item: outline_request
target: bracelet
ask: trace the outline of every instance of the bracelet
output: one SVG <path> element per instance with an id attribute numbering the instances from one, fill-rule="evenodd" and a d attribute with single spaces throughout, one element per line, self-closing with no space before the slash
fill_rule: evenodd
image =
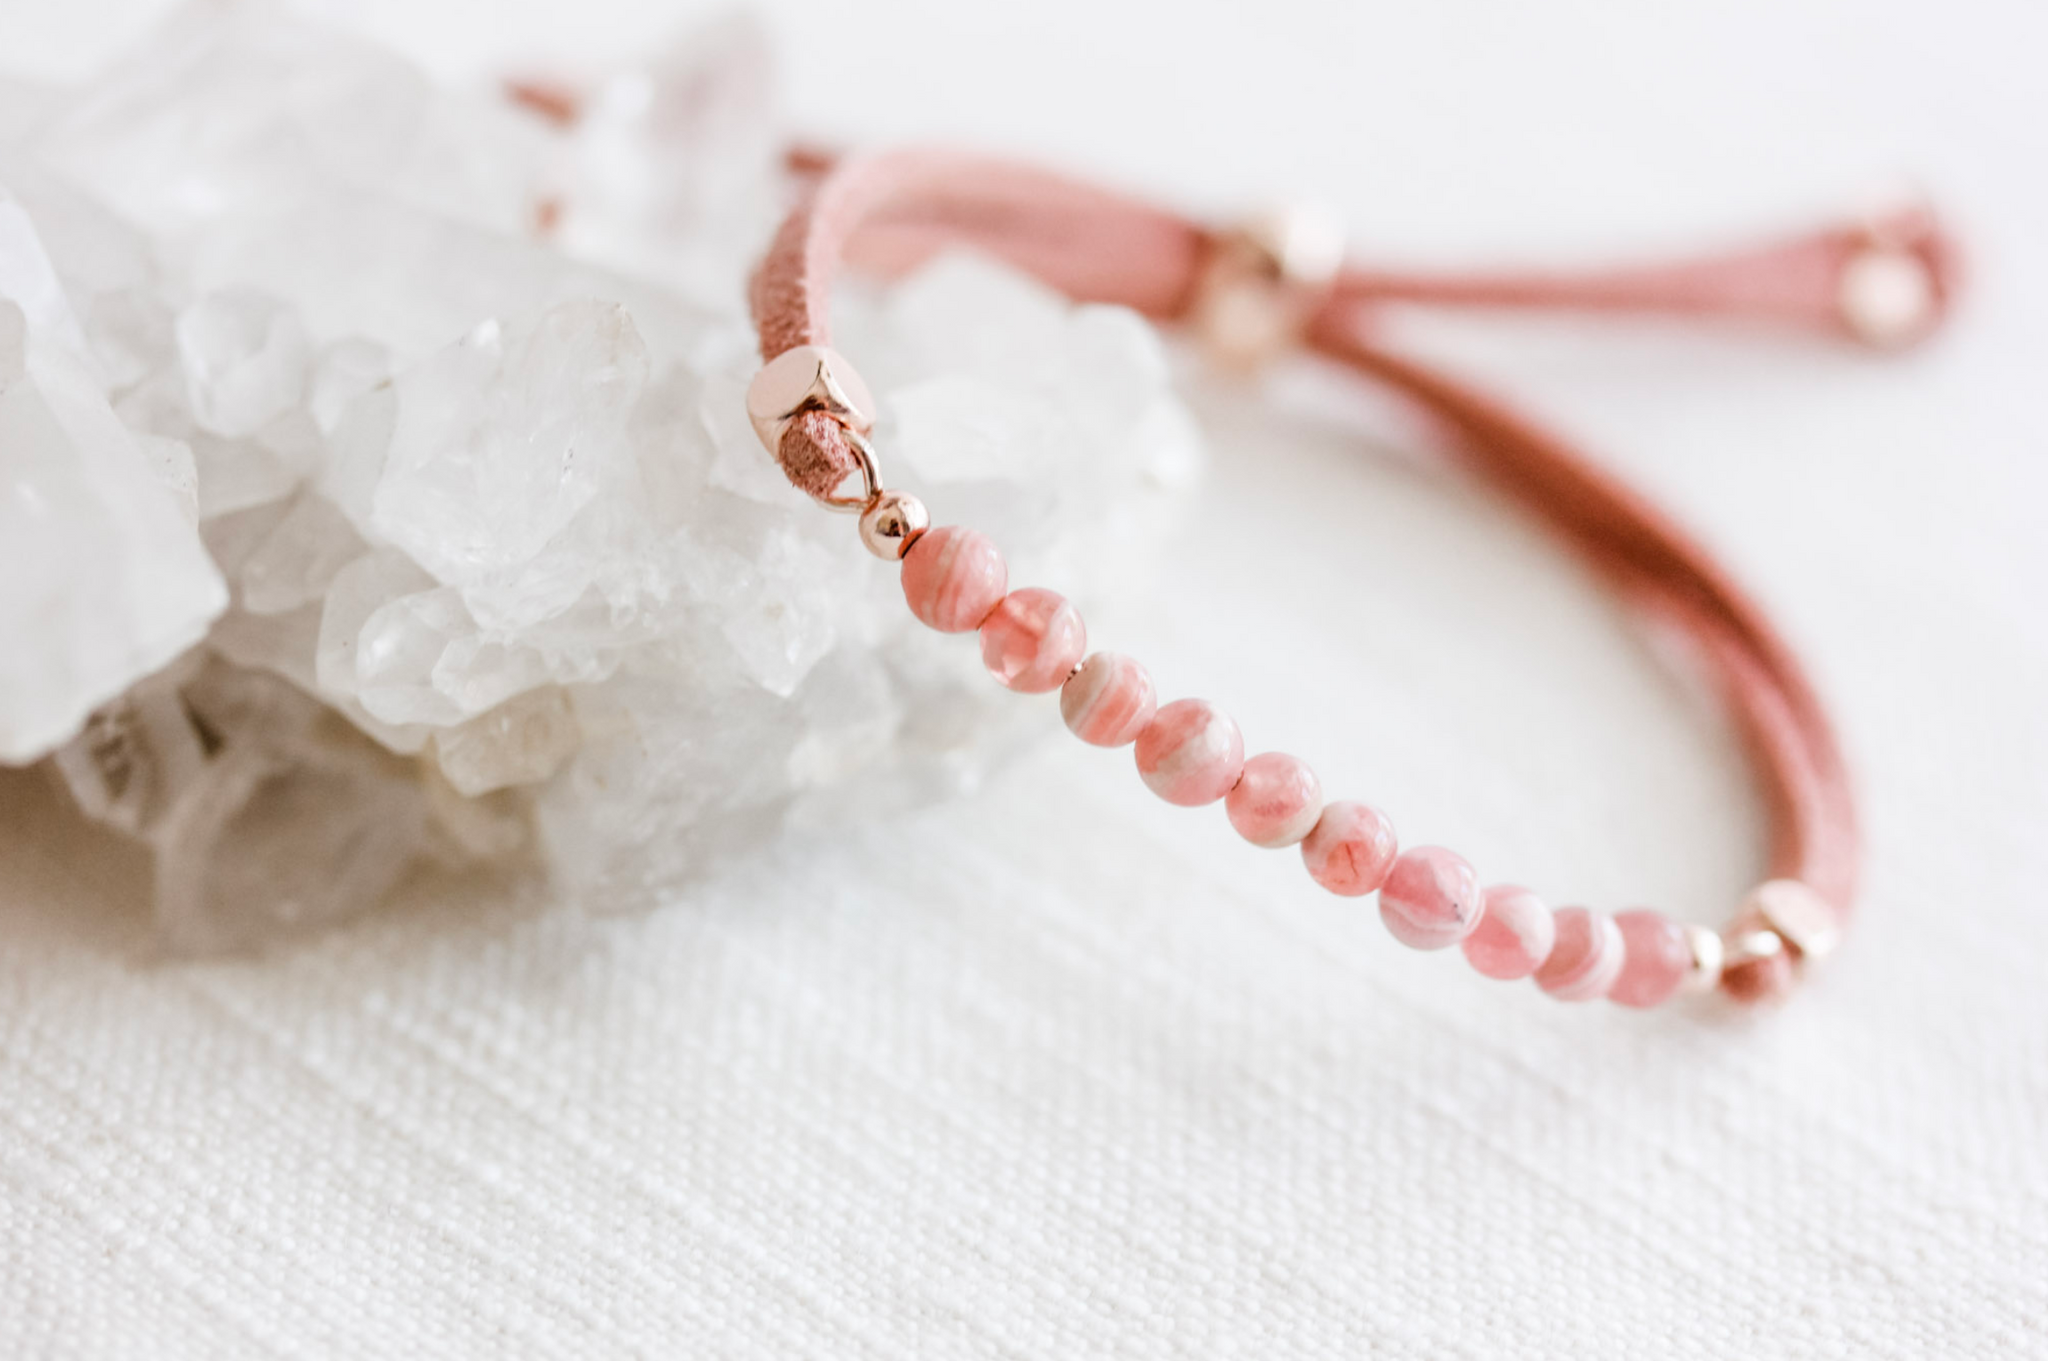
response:
<path id="1" fill-rule="evenodd" d="M 1382 919 L 1399 942 L 1426 951 L 1458 945 L 1478 972 L 1499 980 L 1531 977 L 1552 997 L 1653 1007 L 1680 993 L 1714 991 L 1745 1003 L 1779 996 L 1837 942 L 1853 903 L 1861 847 L 1852 788 L 1827 714 L 1794 656 L 1756 605 L 1706 550 L 1639 494 L 1497 400 L 1373 341 L 1374 312 L 1390 304 L 1542 308 L 1743 320 L 1894 350 L 1930 334 L 1956 292 L 1956 251 L 1921 207 L 1747 251 L 1672 265 L 1585 275 L 1408 276 L 1345 267 L 1338 235 L 1304 214 L 1276 215 L 1226 233 L 1038 169 L 963 155 L 916 151 L 845 159 L 798 151 L 790 162 L 808 181 L 753 278 L 750 298 L 764 364 L 746 394 L 750 421 L 793 484 L 827 507 L 858 514 L 861 540 L 882 559 L 901 561 L 901 587 L 916 618 L 940 632 L 978 632 L 984 664 L 998 683 L 1025 694 L 1058 692 L 1063 721 L 1083 742 L 1132 747 L 1142 780 L 1164 800 L 1187 807 L 1223 802 L 1232 827 L 1257 847 L 1297 846 L 1311 878 L 1339 896 L 1378 894 Z M 1124 304 L 1159 322 L 1190 324 L 1223 363 L 1252 368 L 1293 345 L 1391 388 L 1437 419 L 1455 459 L 1545 524 L 1635 610 L 1686 638 L 1716 682 L 1742 733 L 1772 816 L 1768 873 L 1718 932 L 1645 910 L 1555 909 L 1521 886 L 1485 886 L 1467 860 L 1439 846 L 1399 849 L 1388 817 L 1360 801 L 1325 802 L 1317 775 L 1299 758 L 1274 751 L 1247 756 L 1237 724 L 1203 699 L 1159 703 L 1145 667 L 1114 652 L 1088 652 L 1086 626 L 1069 601 L 1039 586 L 1011 590 L 998 547 L 968 527 L 932 527 L 922 502 L 884 486 L 870 442 L 875 403 L 854 368 L 830 347 L 829 288 L 842 261 L 889 276 L 953 245 L 970 245 L 1031 273 L 1078 301 Z"/>

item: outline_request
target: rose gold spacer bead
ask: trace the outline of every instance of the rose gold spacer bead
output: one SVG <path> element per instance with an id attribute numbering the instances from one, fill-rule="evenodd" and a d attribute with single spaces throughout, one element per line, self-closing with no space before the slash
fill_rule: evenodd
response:
<path id="1" fill-rule="evenodd" d="M 1698 995 L 1712 992 L 1719 984 L 1726 952 L 1722 938 L 1717 932 L 1697 925 L 1687 925 L 1684 929 L 1692 961 L 1679 988 L 1681 994 Z"/>
<path id="2" fill-rule="evenodd" d="M 1843 265 L 1838 282 L 1837 306 L 1844 325 L 1862 343 L 1878 349 L 1902 349 L 1927 335 L 1937 320 L 1938 304 L 1933 280 L 1924 261 L 1911 250 L 1880 244 L 1858 251 Z"/>
<path id="3" fill-rule="evenodd" d="M 1341 228 L 1325 213 L 1298 205 L 1269 210 L 1216 237 L 1198 279 L 1191 320 L 1212 358 L 1227 369 L 1242 373 L 1255 371 L 1299 340 L 1302 328 L 1341 267 L 1344 243 Z"/>
<path id="4" fill-rule="evenodd" d="M 1759 924 L 1779 936 L 1800 963 L 1820 959 L 1833 952 L 1840 942 L 1838 915 L 1835 908 L 1802 881 L 1782 877 L 1760 884 L 1746 895 L 1737 911 L 1736 922 L 1742 924 Z"/>
<path id="5" fill-rule="evenodd" d="M 902 492 L 882 491 L 874 496 L 860 515 L 859 531 L 862 542 L 871 553 L 886 561 L 899 561 L 930 524 L 929 512 L 917 497 Z"/>

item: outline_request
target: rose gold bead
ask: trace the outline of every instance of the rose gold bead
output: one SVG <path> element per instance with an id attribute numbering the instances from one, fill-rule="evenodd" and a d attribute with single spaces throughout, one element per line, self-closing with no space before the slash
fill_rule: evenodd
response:
<path id="1" fill-rule="evenodd" d="M 1190 320 L 1214 359 L 1238 372 L 1254 371 L 1297 340 L 1307 318 L 1341 265 L 1344 244 L 1341 228 L 1326 215 L 1305 206 L 1279 208 L 1249 220 L 1215 240 L 1197 282 Z"/>
<path id="2" fill-rule="evenodd" d="M 1721 935 L 1707 928 L 1688 924 L 1685 929 L 1691 962 L 1679 991 L 1685 994 L 1698 994 L 1710 992 L 1718 986 L 1722 972 L 1725 950 Z"/>
<path id="3" fill-rule="evenodd" d="M 1910 250 L 1883 245 L 1859 251 L 1846 262 L 1839 275 L 1837 304 L 1844 323 L 1856 338 L 1875 348 L 1897 350 L 1925 336 L 1936 320 L 1937 304 L 1934 282 L 1921 258 Z"/>
<path id="4" fill-rule="evenodd" d="M 929 526 L 929 513 L 918 498 L 902 492 L 883 491 L 874 498 L 860 516 L 859 531 L 863 543 L 873 555 L 888 561 L 899 561 L 914 542 Z"/>
<path id="5" fill-rule="evenodd" d="M 1773 879 L 1757 886 L 1746 895 L 1735 916 L 1738 923 L 1758 923 L 1776 933 L 1793 950 L 1797 963 L 1820 958 L 1832 952 L 1839 941 L 1839 915 L 1835 908 L 1802 881 L 1791 879 Z"/>

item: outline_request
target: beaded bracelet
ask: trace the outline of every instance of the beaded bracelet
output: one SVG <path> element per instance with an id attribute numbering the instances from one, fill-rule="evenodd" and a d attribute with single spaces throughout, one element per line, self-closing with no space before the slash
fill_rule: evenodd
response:
<path id="1" fill-rule="evenodd" d="M 1925 209 L 1911 209 L 1748 251 L 1666 266 L 1581 275 L 1412 276 L 1346 268 L 1337 234 L 1303 214 L 1281 215 L 1214 233 L 1159 209 L 1024 166 L 931 151 L 846 159 L 795 152 L 790 163 L 808 181 L 752 281 L 751 302 L 764 363 L 746 395 L 752 425 L 792 482 L 827 507 L 857 513 L 862 542 L 884 560 L 900 560 L 903 593 L 916 618 L 940 632 L 975 632 L 994 680 L 1024 694 L 1057 692 L 1064 723 L 1086 743 L 1133 748 L 1143 782 L 1177 806 L 1223 803 L 1233 828 L 1257 847 L 1297 846 L 1311 878 L 1339 896 L 1378 894 L 1382 920 L 1402 944 L 1429 951 L 1457 945 L 1478 972 L 1498 980 L 1531 977 L 1552 997 L 1653 1007 L 1682 992 L 1719 991 L 1742 1002 L 1775 997 L 1836 943 L 1853 901 L 1860 848 L 1853 794 L 1828 716 L 1794 657 L 1756 605 L 1700 546 L 1642 497 L 1503 404 L 1372 340 L 1373 315 L 1391 304 L 1555 308 L 1749 320 L 1891 350 L 1931 333 L 1955 294 L 1955 252 Z M 829 286 L 842 261 L 891 276 L 952 245 L 970 245 L 1028 271 L 1077 300 L 1124 304 L 1158 321 L 1190 323 L 1221 361 L 1243 369 L 1294 345 L 1395 389 L 1444 425 L 1453 456 L 1547 525 L 1638 611 L 1676 626 L 1720 685 L 1747 745 L 1772 813 L 1769 873 L 1720 931 L 1679 923 L 1653 910 L 1556 909 L 1518 885 L 1485 886 L 1467 860 L 1438 846 L 1399 849 L 1388 817 L 1362 802 L 1325 802 L 1318 778 L 1300 758 L 1272 751 L 1247 757 L 1238 725 L 1206 700 L 1159 703 L 1146 668 L 1115 652 L 1088 653 L 1084 621 L 1064 597 L 1037 586 L 1012 590 L 997 546 L 967 527 L 933 527 L 916 497 L 884 488 L 869 441 L 875 404 L 851 364 L 829 346 Z"/>

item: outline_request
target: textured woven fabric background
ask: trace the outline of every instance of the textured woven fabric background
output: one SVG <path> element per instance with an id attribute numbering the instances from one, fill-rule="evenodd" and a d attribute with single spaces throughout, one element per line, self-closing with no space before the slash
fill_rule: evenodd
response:
<path id="1" fill-rule="evenodd" d="M 802 125 L 848 139 L 936 133 L 1036 152 L 1219 207 L 1306 184 L 1347 213 L 1358 245 L 1404 261 L 1588 254 L 1819 214 L 1889 170 L 1920 172 L 1972 244 L 1976 288 L 1950 336 L 1904 363 L 1647 331 L 1523 323 L 1428 327 L 1415 342 L 1505 385 L 1677 506 L 1775 607 L 1837 704 L 1865 789 L 1873 850 L 1863 917 L 1844 955 L 1786 1010 L 1762 1017 L 1563 1006 L 1393 946 L 1370 911 L 1319 894 L 1291 860 L 1234 844 L 1219 812 L 1171 810 L 1144 793 L 1123 756 L 1053 740 L 973 799 L 759 859 L 643 918 L 543 906 L 484 889 L 426 891 L 382 917 L 257 961 L 163 962 L 137 923 L 140 869 L 14 774 L 0 775 L 0 1355 L 2020 1357 L 2048 1352 L 2048 424 L 2041 402 L 2048 361 L 2048 106 L 2035 72 L 2048 27 L 2032 7 L 1741 3 L 1681 17 L 1655 6 L 1263 6 L 1254 30 L 1207 8 L 1059 3 L 1020 9 L 912 3 L 779 7 Z M 1711 917 L 1755 875 L 1758 826 L 1744 775 L 1713 716 L 1659 671 L 1588 584 L 1485 498 L 1323 419 L 1209 393 L 1214 482 L 1167 577 L 1114 631 L 1175 692 L 1207 693 L 1237 714 L 1254 744 L 1308 753 L 1331 785 L 1389 807 L 1406 839 L 1458 845 L 1489 875 L 1616 907 L 1640 900 Z M 383 1 L 353 12 L 451 70 L 538 46 L 612 48 L 674 14 L 627 0 L 515 7 Z M 4 3 L 14 63 L 72 67 L 147 5 Z"/>

